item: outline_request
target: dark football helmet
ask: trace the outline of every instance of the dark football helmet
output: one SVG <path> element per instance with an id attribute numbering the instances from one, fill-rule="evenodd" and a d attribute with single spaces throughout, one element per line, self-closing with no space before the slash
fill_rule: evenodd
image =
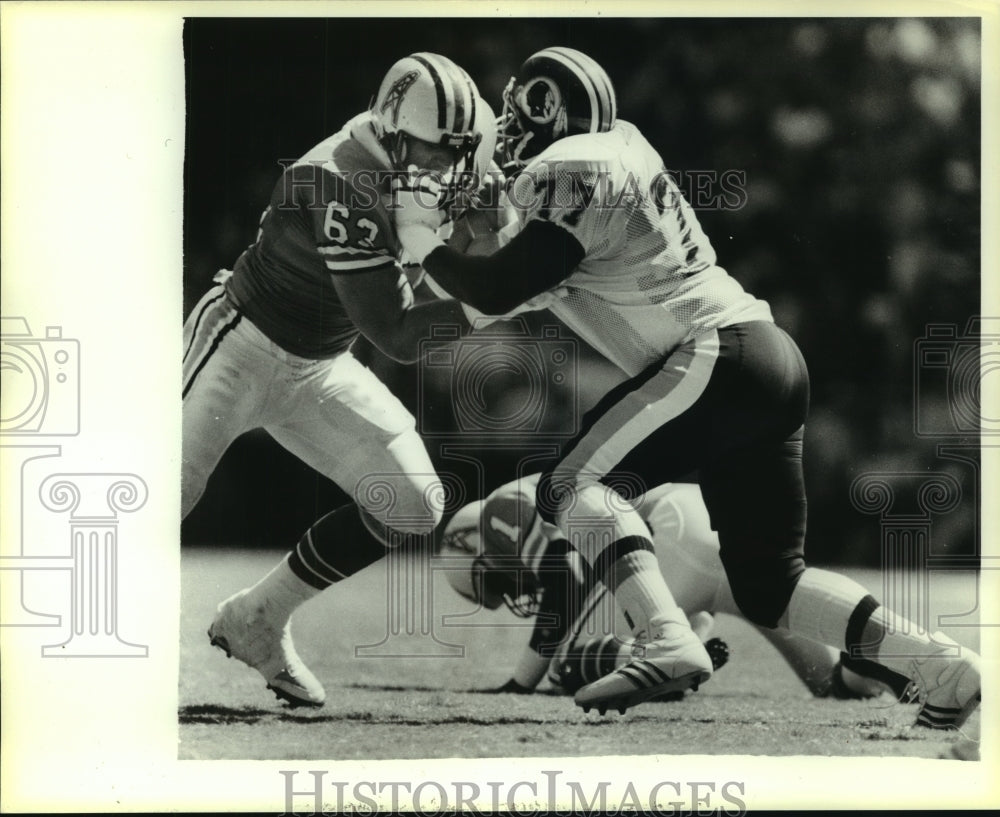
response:
<path id="1" fill-rule="evenodd" d="M 606 72 L 596 61 L 579 51 L 564 47 L 549 47 L 534 54 L 523 63 L 516 76 L 511 78 L 503 93 L 503 107 L 498 126 L 498 151 L 502 168 L 508 175 L 524 167 L 527 162 L 555 141 L 567 136 L 609 131 L 616 121 L 617 106 L 614 88 Z"/>

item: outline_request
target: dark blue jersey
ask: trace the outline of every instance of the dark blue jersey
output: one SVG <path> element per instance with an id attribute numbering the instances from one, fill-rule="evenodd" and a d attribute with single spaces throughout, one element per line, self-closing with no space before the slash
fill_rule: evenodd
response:
<path id="1" fill-rule="evenodd" d="M 289 352 L 310 359 L 332 358 L 349 347 L 359 332 L 338 297 L 332 278 L 336 275 L 361 275 L 396 264 L 401 252 L 387 208 L 390 176 L 385 158 L 368 129 L 367 113 L 354 119 L 338 133 L 326 139 L 282 172 L 262 217 L 256 242 L 239 257 L 226 287 L 231 298 L 265 335 Z M 401 302 L 413 296 L 399 267 Z"/>

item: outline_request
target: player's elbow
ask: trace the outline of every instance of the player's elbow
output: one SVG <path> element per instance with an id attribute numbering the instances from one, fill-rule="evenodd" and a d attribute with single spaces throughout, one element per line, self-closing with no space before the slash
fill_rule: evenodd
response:
<path id="1" fill-rule="evenodd" d="M 519 306 L 524 302 L 517 294 L 498 287 L 489 287 L 475 293 L 465 300 L 468 304 L 486 315 L 495 316 L 504 315 Z"/>
<path id="2" fill-rule="evenodd" d="M 403 322 L 371 322 L 364 328 L 363 333 L 367 339 L 385 356 L 398 363 L 406 364 L 415 362 L 418 356 L 417 343 L 408 333 Z"/>
<path id="3" fill-rule="evenodd" d="M 390 334 L 375 344 L 383 354 L 395 362 L 402 364 L 410 364 L 416 362 L 419 356 L 418 353 L 417 344 L 409 341 L 401 336 Z"/>

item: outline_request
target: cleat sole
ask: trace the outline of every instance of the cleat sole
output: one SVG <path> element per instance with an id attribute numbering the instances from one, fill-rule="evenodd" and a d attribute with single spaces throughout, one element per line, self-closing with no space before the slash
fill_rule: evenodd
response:
<path id="1" fill-rule="evenodd" d="M 312 701 L 298 697 L 278 687 L 268 684 L 266 688 L 275 694 L 276 699 L 286 702 L 289 708 L 298 708 L 302 707 L 317 708 L 323 707 L 323 702 L 318 702 Z"/>
<path id="2" fill-rule="evenodd" d="M 622 715 L 627 709 L 667 693 L 680 692 L 694 688 L 711 678 L 711 672 L 699 671 L 685 676 L 681 676 L 666 683 L 629 691 L 618 695 L 611 696 L 601 702 L 591 701 L 586 704 L 578 704 L 587 713 L 592 706 L 597 706 L 602 716 L 608 707 L 617 708 Z"/>
<path id="3" fill-rule="evenodd" d="M 302 707 L 317 708 L 323 707 L 324 701 L 315 701 L 299 697 L 281 688 L 268 683 L 266 688 L 274 693 L 276 698 L 280 701 L 286 702 L 289 708 L 298 708 Z M 211 646 L 218 648 L 225 652 L 226 657 L 231 659 L 233 655 L 225 638 L 221 636 L 215 636 L 210 629 L 208 632 Z"/>

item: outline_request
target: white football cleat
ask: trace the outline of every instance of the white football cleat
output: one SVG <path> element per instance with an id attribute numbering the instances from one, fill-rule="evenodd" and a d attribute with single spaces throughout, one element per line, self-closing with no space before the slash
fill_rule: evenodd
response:
<path id="1" fill-rule="evenodd" d="M 690 689 L 697 690 L 698 686 L 711 677 L 713 670 L 712 660 L 701 641 L 692 633 L 675 639 L 657 639 L 634 648 L 632 661 L 578 690 L 574 698 L 575 703 L 587 712 L 594 706 L 602 716 L 611 707 L 623 714 L 628 708 L 665 694 Z"/>
<path id="2" fill-rule="evenodd" d="M 227 656 L 237 658 L 261 674 L 278 699 L 287 701 L 291 707 L 305 706 L 320 707 L 325 701 L 325 691 L 318 680 L 297 655 L 291 636 L 289 618 L 282 622 L 269 617 L 267 600 L 254 601 L 248 597 L 249 590 L 242 590 L 220 604 L 215 618 L 208 631 L 211 644 L 225 651 Z"/>
<path id="3" fill-rule="evenodd" d="M 912 660 L 911 677 L 917 685 L 921 707 L 917 716 L 916 725 L 934 729 L 956 729 L 964 723 L 981 702 L 981 681 L 978 655 L 967 650 L 962 657 L 934 656 Z"/>

